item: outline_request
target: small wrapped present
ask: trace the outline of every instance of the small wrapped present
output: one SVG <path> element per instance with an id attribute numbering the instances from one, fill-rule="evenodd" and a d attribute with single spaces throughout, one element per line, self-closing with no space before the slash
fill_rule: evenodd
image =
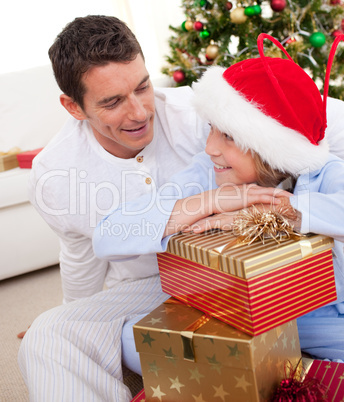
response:
<path id="1" fill-rule="evenodd" d="M 20 148 L 16 147 L 12 147 L 9 151 L 5 152 L 0 152 L 0 172 L 8 170 L 15 168 L 19 166 L 18 162 L 17 157 L 16 155 L 20 152 L 21 152 Z"/>
<path id="2" fill-rule="evenodd" d="M 278 327 L 258 336 L 252 337 L 214 318 L 207 316 L 200 311 L 185 305 L 171 298 L 133 326 L 136 348 L 140 355 L 146 401 L 181 401 L 188 402 L 196 400 L 203 401 L 213 401 L 217 400 L 243 402 L 267 401 L 286 374 L 286 362 L 296 367 L 301 358 L 298 334 L 295 320 Z"/>
<path id="3" fill-rule="evenodd" d="M 8 170 L 15 168 L 19 166 L 18 161 L 16 155 L 4 155 L 0 156 L 0 172 Z"/>
<path id="4" fill-rule="evenodd" d="M 332 256 L 333 239 L 320 235 L 310 235 L 279 240 L 269 239 L 248 244 L 240 242 L 231 232 L 213 231 L 200 234 L 181 234 L 171 237 L 166 253 L 157 254 L 163 291 L 183 302 L 225 322 L 250 335 L 257 335 L 314 310 L 336 299 L 336 292 Z"/>
<path id="5" fill-rule="evenodd" d="M 306 372 L 305 381 L 318 381 L 324 389 L 326 393 L 325 400 L 329 402 L 342 402 L 344 399 L 344 363 L 339 363 L 322 360 L 315 360 L 303 358 L 303 364 L 305 368 Z"/>
<path id="6" fill-rule="evenodd" d="M 44 148 L 38 148 L 38 149 L 22 152 L 18 154 L 17 153 L 17 157 L 20 169 L 21 168 L 30 169 L 32 168 L 32 164 L 33 158 Z"/>
<path id="7" fill-rule="evenodd" d="M 145 396 L 144 389 L 140 391 L 131 401 L 132 402 L 145 402 Z"/>

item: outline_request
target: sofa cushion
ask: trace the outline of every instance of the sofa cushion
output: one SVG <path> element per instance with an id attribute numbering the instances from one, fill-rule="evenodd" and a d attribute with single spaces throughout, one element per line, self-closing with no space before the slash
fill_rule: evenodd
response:
<path id="1" fill-rule="evenodd" d="M 18 147 L 23 151 L 44 147 L 49 141 L 59 130 L 67 119 L 69 115 L 59 102 L 59 96 L 61 92 L 55 81 L 51 66 L 47 65 L 13 73 L 0 74 L 0 119 L 1 123 L 0 146 L 0 151 L 6 152 L 13 147 Z"/>
<path id="2" fill-rule="evenodd" d="M 13 169 L 0 173 L 0 208 L 4 208 L 19 204 L 26 202 L 29 202 L 28 196 L 27 185 L 29 175 L 31 170 L 29 169 L 22 169 L 18 168 Z"/>

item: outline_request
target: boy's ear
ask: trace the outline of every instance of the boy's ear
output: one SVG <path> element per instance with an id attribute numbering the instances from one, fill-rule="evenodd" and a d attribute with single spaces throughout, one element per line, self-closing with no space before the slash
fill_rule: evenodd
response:
<path id="1" fill-rule="evenodd" d="M 86 115 L 78 104 L 68 96 L 64 94 L 60 94 L 60 102 L 63 107 L 75 118 L 78 120 L 84 120 L 86 119 Z"/>

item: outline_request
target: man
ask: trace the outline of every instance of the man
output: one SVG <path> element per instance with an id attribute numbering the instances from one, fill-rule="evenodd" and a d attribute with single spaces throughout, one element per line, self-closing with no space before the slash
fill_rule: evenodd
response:
<path id="1" fill-rule="evenodd" d="M 87 378 L 66 380 L 70 367 L 61 368 L 60 376 L 55 372 L 50 374 L 54 384 L 49 382 L 50 375 L 43 361 L 33 368 L 30 356 L 34 342 L 32 336 L 41 341 L 46 338 L 47 327 L 38 334 L 34 323 L 23 339 L 19 360 L 33 400 L 71 400 L 75 391 L 75 398 L 87 400 L 128 400 L 131 392 L 121 383 L 121 332 L 125 322 L 142 314 L 146 314 L 167 298 L 161 291 L 155 255 L 139 257 L 134 261 L 108 262 L 97 259 L 92 250 L 92 232 L 100 218 L 120 203 L 149 192 L 166 182 L 171 173 L 185 167 L 195 153 L 202 149 L 209 129 L 196 115 L 191 105 L 192 93 L 190 89 L 168 89 L 154 92 L 145 65 L 141 48 L 135 37 L 125 24 L 114 17 L 90 16 L 76 19 L 61 32 L 49 51 L 56 79 L 63 93 L 60 98 L 62 104 L 72 116 L 65 126 L 35 160 L 30 181 L 30 197 L 40 214 L 59 236 L 61 247 L 60 262 L 64 302 L 68 302 L 103 291 L 104 283 L 115 293 L 113 298 L 107 293 L 109 301 L 95 302 L 98 310 L 110 310 L 117 305 L 125 304 L 118 317 L 102 329 L 93 323 L 91 328 L 78 329 L 84 336 L 82 351 L 86 361 L 79 360 L 77 371 L 88 367 Z M 108 362 L 100 369 L 104 357 L 110 349 L 109 358 L 114 364 Z M 54 331 L 61 332 L 54 326 L 48 330 L 54 343 Z M 99 371 L 103 371 L 104 382 L 99 380 Z M 67 359 L 72 358 L 71 351 L 66 350 Z M 151 230 L 142 224 L 139 230 Z M 123 360 L 132 368 L 124 353 Z M 141 295 L 137 301 L 131 295 Z M 42 377 L 48 379 L 43 387 Z M 51 349 L 57 352 L 55 343 Z M 109 342 L 114 349 L 111 354 Z M 93 340 L 88 345 L 88 336 Z M 106 309 L 106 302 L 112 307 Z"/>
<path id="2" fill-rule="evenodd" d="M 154 93 L 138 42 L 126 25 L 114 18 L 91 16 L 77 19 L 59 35 L 49 52 L 56 79 L 62 91 L 61 103 L 73 117 L 56 137 L 35 160 L 30 183 L 30 195 L 32 202 L 47 222 L 58 234 L 61 240 L 61 271 L 65 303 L 103 290 L 104 278 L 108 287 L 124 279 L 132 279 L 132 268 L 142 265 L 142 278 L 157 273 L 154 258 L 133 264 L 114 264 L 99 261 L 94 257 L 91 241 L 92 232 L 100 217 L 122 202 L 148 192 L 165 181 L 171 172 L 183 168 L 190 160 L 192 156 L 202 148 L 208 129 L 196 116 L 190 105 L 191 90 L 161 90 Z"/>
<path id="3" fill-rule="evenodd" d="M 151 194 L 154 203 L 154 192 L 165 185 L 170 175 L 184 168 L 191 160 L 192 156 L 203 149 L 209 129 L 197 116 L 192 106 L 192 92 L 190 88 L 164 89 L 153 91 L 140 46 L 134 36 L 124 23 L 113 17 L 89 16 L 73 20 L 58 36 L 49 51 L 56 79 L 62 91 L 61 103 L 72 116 L 66 125 L 35 159 L 30 184 L 31 200 L 46 221 L 59 236 L 61 245 L 60 263 L 64 300 L 65 304 L 41 315 L 33 324 L 23 339 L 19 355 L 19 364 L 28 387 L 31 400 L 44 402 L 65 400 L 126 401 L 131 399 L 130 391 L 122 382 L 122 362 L 137 373 L 141 371 L 133 342 L 132 325 L 169 297 L 162 293 L 155 255 L 139 256 L 133 260 L 103 262 L 94 255 L 91 239 L 93 231 L 100 219 L 120 204 L 144 194 Z M 146 222 L 138 221 L 137 232 L 153 230 Z M 117 234 L 126 237 L 122 227 L 117 227 Z M 258 197 L 250 199 L 252 203 L 261 201 Z M 103 292 L 104 282 L 109 290 Z"/>

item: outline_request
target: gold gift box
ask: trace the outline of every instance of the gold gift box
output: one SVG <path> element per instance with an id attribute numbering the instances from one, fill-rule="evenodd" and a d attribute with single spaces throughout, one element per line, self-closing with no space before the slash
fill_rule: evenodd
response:
<path id="1" fill-rule="evenodd" d="M 18 159 L 16 154 L 12 154 L 8 155 L 0 155 L 0 172 L 12 169 L 18 167 L 19 165 Z"/>
<path id="2" fill-rule="evenodd" d="M 333 239 L 320 235 L 308 235 L 298 239 L 287 239 L 278 243 L 274 240 L 258 241 L 248 245 L 238 242 L 236 237 L 228 232 L 216 231 L 199 234 L 182 234 L 174 236 L 169 240 L 167 251 L 158 255 L 159 270 L 163 289 L 166 293 L 251 335 L 257 335 L 314 310 L 336 299 L 336 294 L 332 256 Z"/>
<path id="3" fill-rule="evenodd" d="M 214 318 L 205 315 L 200 311 L 185 305 L 171 298 L 148 315 L 134 326 L 134 333 L 136 348 L 140 355 L 146 401 L 182 401 L 232 401 L 241 402 L 268 401 L 272 393 L 279 385 L 281 380 L 285 378 L 287 362 L 296 367 L 301 357 L 297 328 L 295 320 L 273 329 L 261 335 L 252 337 Z"/>

